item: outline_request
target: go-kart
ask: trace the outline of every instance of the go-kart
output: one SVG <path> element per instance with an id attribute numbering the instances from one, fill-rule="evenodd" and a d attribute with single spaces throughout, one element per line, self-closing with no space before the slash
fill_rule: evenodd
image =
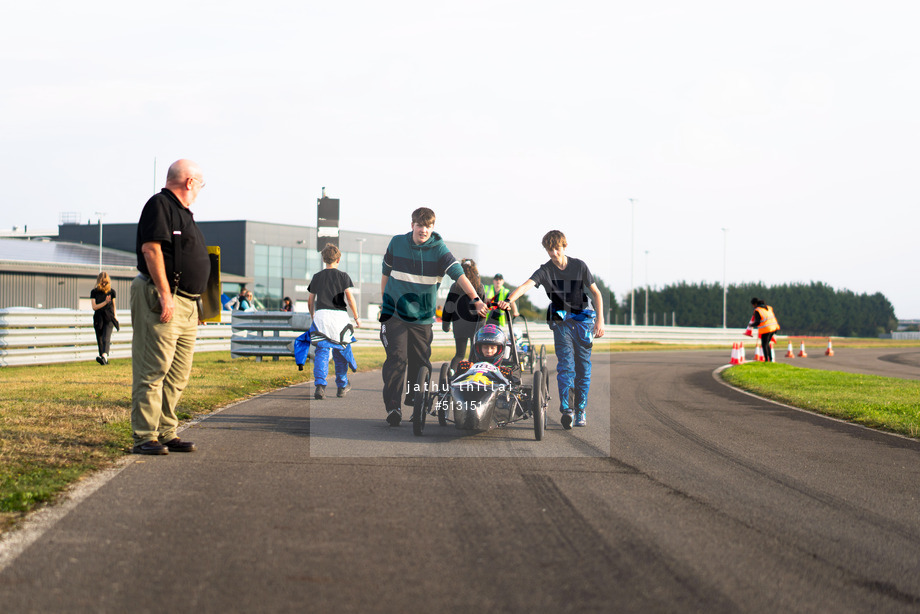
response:
<path id="1" fill-rule="evenodd" d="M 546 350 L 545 345 L 541 345 L 538 351 L 535 347 L 530 336 L 528 323 L 526 319 L 523 315 L 518 315 L 513 318 L 511 331 L 514 336 L 514 342 L 517 347 L 521 368 L 533 374 L 535 370 L 543 370 L 546 363 Z M 516 325 L 522 322 L 523 328 Z"/>
<path id="2" fill-rule="evenodd" d="M 542 440 L 546 424 L 546 411 L 549 400 L 548 372 L 545 362 L 545 348 L 541 348 L 541 358 L 538 369 L 532 368 L 536 361 L 531 361 L 532 380 L 525 385 L 523 369 L 519 378 L 512 369 L 512 375 L 506 376 L 495 366 L 488 363 L 476 363 L 467 371 L 455 375 L 449 374 L 449 363 L 443 363 L 440 368 L 437 384 L 433 385 L 428 367 L 422 366 L 418 373 L 412 420 L 414 435 L 423 436 L 427 415 L 436 416 L 440 425 L 445 427 L 450 421 L 458 429 L 469 431 L 485 431 L 523 420 L 533 419 L 534 436 L 537 441 Z M 509 316 L 508 337 L 503 365 L 522 365 L 518 345 L 513 338 Z"/>

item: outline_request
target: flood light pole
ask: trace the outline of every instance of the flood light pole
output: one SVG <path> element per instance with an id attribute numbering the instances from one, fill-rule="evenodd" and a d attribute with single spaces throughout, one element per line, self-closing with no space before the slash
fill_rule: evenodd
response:
<path id="1" fill-rule="evenodd" d="M 630 286 L 630 325 L 635 325 L 635 299 L 634 276 L 634 242 L 635 212 L 635 199 L 631 198 L 629 200 L 631 204 L 631 245 Z"/>
<path id="2" fill-rule="evenodd" d="M 727 256 L 727 228 L 722 228 L 723 234 L 723 274 L 722 278 L 723 292 L 723 329 L 727 328 L 727 293 L 726 278 Z"/>
<path id="3" fill-rule="evenodd" d="M 357 238 L 356 240 L 359 246 L 359 264 L 358 278 L 359 276 L 358 285 L 358 297 L 357 302 L 358 312 L 354 315 L 358 318 L 361 318 L 362 299 L 363 265 L 363 245 L 367 238 Z"/>
<path id="4" fill-rule="evenodd" d="M 103 228 L 102 217 L 106 214 L 103 212 L 98 212 L 98 211 L 94 213 L 99 216 L 98 220 L 99 232 L 99 272 L 102 273 L 103 263 Z"/>

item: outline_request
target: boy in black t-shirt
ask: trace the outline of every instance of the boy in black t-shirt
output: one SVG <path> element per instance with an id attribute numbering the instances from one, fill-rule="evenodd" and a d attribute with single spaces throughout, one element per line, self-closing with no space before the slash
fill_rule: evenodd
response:
<path id="1" fill-rule="evenodd" d="M 534 286 L 542 286 L 551 302 L 548 311 L 548 320 L 554 335 L 554 343 L 557 360 L 557 379 L 560 401 L 561 423 L 565 429 L 586 425 L 586 407 L 591 375 L 591 350 L 594 338 L 604 336 L 603 315 L 603 304 L 601 294 L 588 267 L 583 261 L 565 256 L 567 241 L 562 231 L 552 230 L 543 237 L 542 244 L 551 260 L 539 267 L 527 281 L 513 291 L 506 301 L 499 302 L 499 306 L 506 309 L 516 300 Z M 569 405 L 569 394 L 574 386 L 575 405 L 574 410 Z M 595 310 L 590 310 L 586 289 L 591 292 Z"/>
<path id="2" fill-rule="evenodd" d="M 314 380 L 315 388 L 314 399 L 320 400 L 325 397 L 330 351 L 335 365 L 337 396 L 343 398 L 350 389 L 347 377 L 349 362 L 345 352 L 354 327 L 361 327 L 356 305 L 351 289 L 354 284 L 348 274 L 338 270 L 341 258 L 341 251 L 334 244 L 327 244 L 321 254 L 326 267 L 312 277 L 309 287 L 308 307 L 313 320 L 313 334 L 310 341 L 316 346 L 314 361 Z M 354 324 L 353 328 L 345 306 L 351 307 Z"/>

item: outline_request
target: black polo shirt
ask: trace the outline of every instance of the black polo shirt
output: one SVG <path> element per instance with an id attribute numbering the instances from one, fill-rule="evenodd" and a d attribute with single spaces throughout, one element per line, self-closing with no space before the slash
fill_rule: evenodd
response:
<path id="1" fill-rule="evenodd" d="M 181 266 L 178 288 L 192 294 L 202 294 L 206 288 L 210 273 L 210 260 L 204 238 L 194 220 L 192 212 L 182 204 L 170 190 L 163 188 L 159 193 L 150 198 L 144 207 L 138 224 L 136 248 L 138 261 L 137 268 L 143 274 L 150 275 L 142 250 L 143 243 L 156 241 L 161 243 L 163 252 L 166 275 L 170 286 L 175 288 L 174 275 L 177 248 L 181 253 L 179 259 Z"/>

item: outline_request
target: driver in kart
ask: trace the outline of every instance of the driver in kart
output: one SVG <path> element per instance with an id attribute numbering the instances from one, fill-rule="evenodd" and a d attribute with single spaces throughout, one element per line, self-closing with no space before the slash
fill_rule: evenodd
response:
<path id="1" fill-rule="evenodd" d="M 486 363 L 498 368 L 499 372 L 509 381 L 516 383 L 520 383 L 520 366 L 504 360 L 505 349 L 507 345 L 507 337 L 500 327 L 493 324 L 487 324 L 475 332 L 470 360 L 458 363 L 457 376 L 463 375 L 477 364 Z"/>

